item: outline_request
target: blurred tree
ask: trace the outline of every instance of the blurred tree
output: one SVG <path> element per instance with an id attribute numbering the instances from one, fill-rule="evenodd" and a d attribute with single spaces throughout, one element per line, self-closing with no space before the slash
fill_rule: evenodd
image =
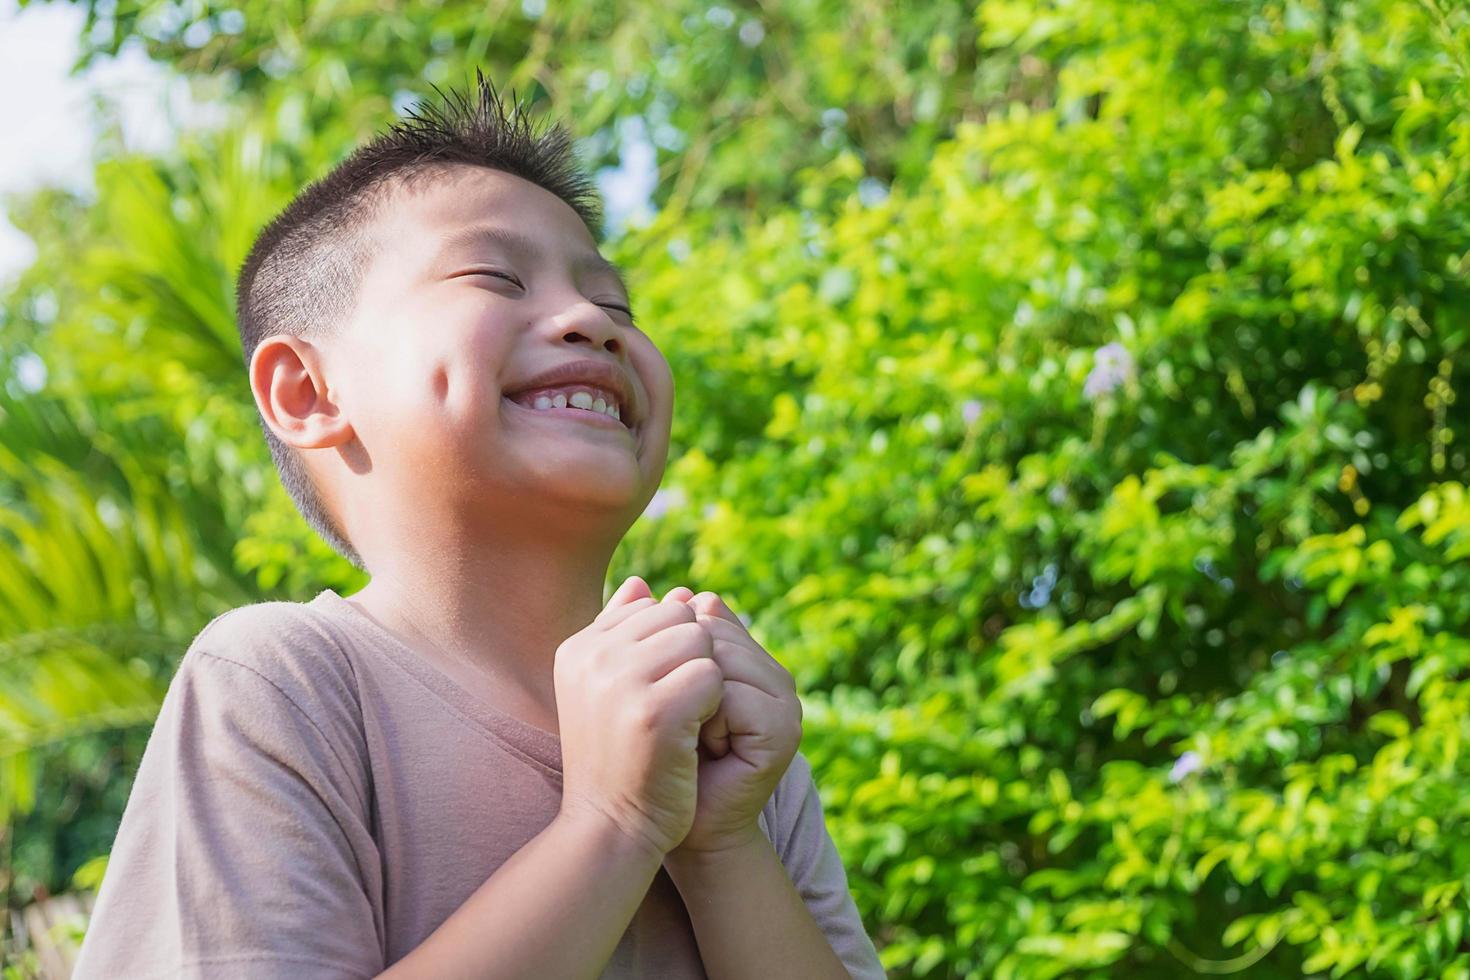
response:
<path id="1" fill-rule="evenodd" d="M 177 655 L 210 616 L 241 603 L 356 588 L 359 576 L 311 535 L 276 482 L 256 421 L 231 323 L 230 279 L 257 229 L 296 191 L 433 82 L 461 86 L 474 65 L 574 125 L 593 167 L 615 163 L 624 122 L 639 117 L 659 150 L 654 218 L 609 237 L 603 248 L 630 268 L 641 322 L 673 364 L 680 395 L 666 487 L 624 544 L 614 573 L 719 590 L 796 676 L 806 704 L 805 739 L 860 908 L 894 976 L 1161 977 L 1200 974 L 1470 977 L 1463 874 L 1470 684 L 1470 509 L 1464 376 L 1470 215 L 1470 13 L 1450 0 L 900 4 L 463 6 L 132 4 L 88 5 L 93 52 L 141 38 L 153 56 L 229 91 L 230 126 L 185 137 L 169 160 L 115 159 L 100 166 L 95 205 L 48 191 L 12 209 L 42 253 L 0 305 L 0 355 L 41 354 L 49 374 L 42 392 L 9 391 L 0 418 L 0 645 L 4 806 L 26 812 L 28 873 L 55 890 L 81 859 L 34 805 L 38 764 L 49 787 L 85 781 L 100 752 L 46 753 L 61 738 L 148 718 Z"/>
<path id="2" fill-rule="evenodd" d="M 299 145 L 324 129 L 345 126 L 359 139 L 372 131 L 399 101 L 432 94 L 430 84 L 464 86 L 475 64 L 495 68 L 498 87 L 516 91 L 543 109 L 575 108 L 575 125 L 593 168 L 619 164 L 621 124 L 638 119 L 657 149 L 658 180 L 653 199 L 659 210 L 708 212 L 732 230 L 745 211 L 763 212 L 793 199 L 792 173 L 859 146 L 876 178 L 885 181 L 922 175 L 932 147 L 964 119 L 979 120 L 1004 99 L 1042 93 L 1046 83 L 1016 74 L 1010 49 L 984 51 L 976 45 L 979 27 L 965 4 L 812 1 L 778 4 L 635 4 L 604 2 L 393 5 L 359 1 L 284 4 L 266 0 L 237 3 L 101 0 L 88 3 L 81 65 L 132 42 L 186 74 L 213 79 L 282 120 L 284 141 Z M 316 147 L 344 153 L 350 145 L 317 140 Z"/>

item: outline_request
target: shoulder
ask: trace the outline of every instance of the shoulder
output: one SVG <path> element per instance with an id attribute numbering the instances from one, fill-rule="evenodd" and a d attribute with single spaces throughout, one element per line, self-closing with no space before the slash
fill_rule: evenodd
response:
<path id="1" fill-rule="evenodd" d="M 347 646 L 322 613 L 296 601 L 268 601 L 237 607 L 217 615 L 198 632 L 180 661 L 170 688 L 211 699 L 224 713 L 265 712 L 279 724 L 286 724 L 288 715 L 318 731 L 342 755 L 346 746 L 361 742 L 363 722 L 361 696 L 354 664 Z"/>
<path id="2" fill-rule="evenodd" d="M 343 792 L 366 800 L 368 755 L 361 698 L 354 667 L 347 649 L 320 613 L 294 601 L 270 601 L 238 607 L 217 615 L 198 632 L 179 663 L 160 714 L 165 738 L 181 739 L 187 731 L 210 731 L 215 747 L 211 750 L 218 758 L 268 758 L 283 761 L 303 772 L 325 768 L 343 782 Z"/>
<path id="3" fill-rule="evenodd" d="M 356 670 L 345 645 L 320 613 L 297 601 L 267 601 L 236 607 L 214 617 L 195 636 L 180 663 L 180 671 L 193 670 L 208 662 L 226 663 L 254 675 L 278 689 L 282 695 L 304 708 L 345 697 L 355 700 Z"/>

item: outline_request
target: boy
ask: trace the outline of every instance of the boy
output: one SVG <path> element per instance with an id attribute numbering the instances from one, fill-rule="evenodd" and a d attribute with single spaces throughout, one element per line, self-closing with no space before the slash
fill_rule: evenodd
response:
<path id="1" fill-rule="evenodd" d="M 630 576 L 604 605 L 601 590 L 612 552 L 657 489 L 666 461 L 675 389 L 667 361 L 634 322 L 622 278 L 596 251 L 597 200 L 561 126 L 536 137 L 517 104 L 511 117 L 478 71 L 478 101 L 412 115 L 305 190 L 261 235 L 241 269 L 236 305 L 249 377 L 266 439 L 287 490 L 310 524 L 372 580 L 349 598 L 327 589 L 308 602 L 263 602 L 227 611 L 203 627 L 180 662 L 140 765 L 75 972 L 76 978 L 883 977 L 849 892 L 800 743 L 800 706 L 791 677 L 715 594 L 680 587 L 655 601 L 643 579 Z"/>

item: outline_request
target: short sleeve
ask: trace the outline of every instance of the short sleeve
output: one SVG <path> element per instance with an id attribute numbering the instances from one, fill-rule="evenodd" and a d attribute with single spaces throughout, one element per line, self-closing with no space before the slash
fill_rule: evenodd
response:
<path id="1" fill-rule="evenodd" d="M 361 773 L 353 773 L 351 746 L 344 748 L 331 718 L 316 718 L 256 665 L 197 649 L 197 640 L 182 660 L 168 690 L 136 775 L 73 975 L 76 980 L 207 978 L 216 980 L 312 977 L 351 980 L 374 977 L 384 969 L 383 931 L 368 891 L 381 867 L 370 830 Z M 307 702 L 318 715 L 328 709 Z"/>
<path id="2" fill-rule="evenodd" d="M 854 980 L 887 980 L 875 947 L 865 929 L 848 887 L 846 873 L 835 845 L 826 827 L 822 805 L 808 760 L 798 750 L 779 790 L 781 797 L 778 804 L 778 853 L 801 897 Z"/>

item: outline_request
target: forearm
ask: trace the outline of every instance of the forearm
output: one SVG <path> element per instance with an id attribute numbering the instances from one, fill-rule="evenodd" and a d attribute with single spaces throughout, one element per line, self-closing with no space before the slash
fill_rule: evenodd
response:
<path id="1" fill-rule="evenodd" d="M 510 858 L 426 940 L 380 976 L 380 980 L 491 980 L 538 977 L 595 978 L 601 974 L 658 872 L 662 857 L 593 818 L 562 814 Z"/>
<path id="2" fill-rule="evenodd" d="M 706 971 L 711 980 L 769 979 L 775 977 L 829 978 L 850 980 L 850 975 L 806 906 L 769 840 L 757 830 L 748 845 L 708 857 L 670 853 L 663 864 L 684 900 Z"/>

